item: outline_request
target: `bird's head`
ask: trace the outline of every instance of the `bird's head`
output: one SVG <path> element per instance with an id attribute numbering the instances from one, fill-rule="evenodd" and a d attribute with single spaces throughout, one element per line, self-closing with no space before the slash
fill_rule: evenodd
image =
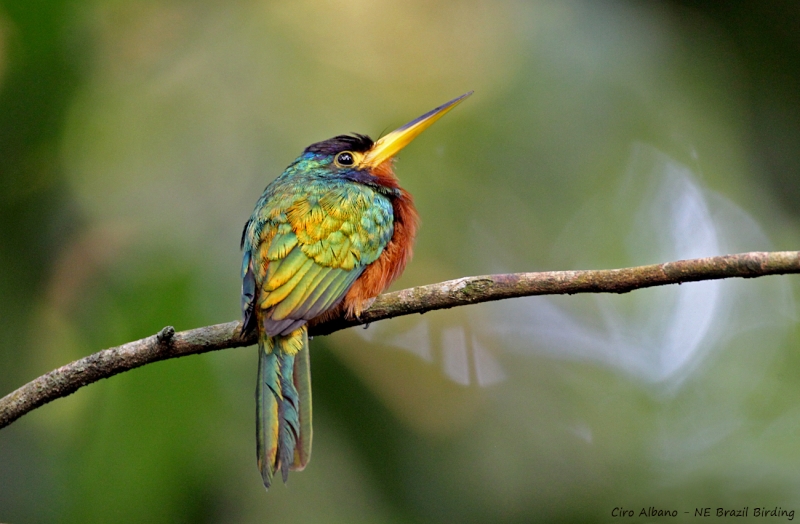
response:
<path id="1" fill-rule="evenodd" d="M 368 136 L 359 134 L 342 135 L 308 146 L 301 157 L 311 159 L 323 166 L 332 174 L 366 184 L 397 188 L 397 183 L 392 168 L 392 160 L 396 154 L 436 121 L 466 98 L 472 94 L 471 91 L 426 113 L 375 141 Z"/>

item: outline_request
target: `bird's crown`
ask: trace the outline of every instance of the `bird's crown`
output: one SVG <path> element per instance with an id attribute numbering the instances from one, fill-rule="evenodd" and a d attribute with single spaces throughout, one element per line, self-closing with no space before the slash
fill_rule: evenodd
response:
<path id="1" fill-rule="evenodd" d="M 355 133 L 351 135 L 340 135 L 333 138 L 312 144 L 305 149 L 304 153 L 313 153 L 327 155 L 332 155 L 344 151 L 349 151 L 361 153 L 365 153 L 372 148 L 374 142 L 369 136 Z"/>

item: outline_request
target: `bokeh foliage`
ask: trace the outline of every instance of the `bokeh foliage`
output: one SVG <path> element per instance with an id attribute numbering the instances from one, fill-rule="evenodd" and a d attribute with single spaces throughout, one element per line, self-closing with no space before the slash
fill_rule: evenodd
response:
<path id="1" fill-rule="evenodd" d="M 787 0 L 756 2 L 546 2 L 300 1 L 2 0 L 0 15 L 0 394 L 75 358 L 173 326 L 186 329 L 239 317 L 238 234 L 264 186 L 309 143 L 352 130 L 376 136 L 472 88 L 477 93 L 403 152 L 397 167 L 401 181 L 415 196 L 424 222 L 413 261 L 396 288 L 487 272 L 613 267 L 730 250 L 797 249 L 800 184 L 800 7 Z M 680 290 L 650 290 L 623 297 L 568 297 L 476 306 L 395 321 L 312 341 L 316 443 L 310 468 L 264 494 L 254 462 L 254 350 L 234 350 L 155 364 L 99 383 L 28 415 L 0 433 L 0 522 L 457 522 L 608 521 L 615 506 L 672 508 L 766 506 L 800 510 L 800 389 L 794 277 L 774 277 Z"/>

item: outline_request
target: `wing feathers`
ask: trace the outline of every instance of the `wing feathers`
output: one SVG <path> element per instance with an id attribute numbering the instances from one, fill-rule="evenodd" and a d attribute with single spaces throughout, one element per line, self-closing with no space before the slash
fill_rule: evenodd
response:
<path id="1" fill-rule="evenodd" d="M 308 260 L 301 249 L 293 249 L 286 257 L 281 260 L 269 261 L 265 280 L 262 284 L 263 289 L 267 291 L 272 291 L 288 282 Z"/>
<path id="2" fill-rule="evenodd" d="M 300 251 L 303 262 L 300 264 L 296 264 L 297 268 L 289 279 L 279 286 L 264 294 L 260 305 L 262 309 L 268 309 L 276 305 L 283 300 L 299 285 L 303 278 L 311 269 L 315 265 L 313 260 L 306 258 Z"/>
<path id="3" fill-rule="evenodd" d="M 294 232 L 288 232 L 290 233 L 275 236 L 269 245 L 266 255 L 267 259 L 271 261 L 282 259 L 298 244 L 298 238 Z"/>
<path id="4" fill-rule="evenodd" d="M 298 307 L 313 290 L 314 283 L 320 273 L 324 273 L 326 269 L 328 269 L 313 263 L 310 268 L 294 288 L 273 310 L 271 316 L 273 319 L 278 320 L 286 318 L 299 308 Z"/>

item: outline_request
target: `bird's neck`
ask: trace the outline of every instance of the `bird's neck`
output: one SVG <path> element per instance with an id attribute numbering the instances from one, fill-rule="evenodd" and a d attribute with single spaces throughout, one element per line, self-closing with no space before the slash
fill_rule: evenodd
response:
<path id="1" fill-rule="evenodd" d="M 399 190 L 400 188 L 399 181 L 394 172 L 394 159 L 390 159 L 375 167 L 370 170 L 371 175 L 374 177 L 376 185 L 395 190 Z"/>
<path id="2" fill-rule="evenodd" d="M 376 167 L 368 170 L 355 170 L 347 172 L 342 175 L 343 178 L 352 182 L 365 185 L 382 194 L 392 199 L 399 198 L 403 195 L 404 191 L 400 188 L 398 179 L 394 173 L 391 159 Z"/>

